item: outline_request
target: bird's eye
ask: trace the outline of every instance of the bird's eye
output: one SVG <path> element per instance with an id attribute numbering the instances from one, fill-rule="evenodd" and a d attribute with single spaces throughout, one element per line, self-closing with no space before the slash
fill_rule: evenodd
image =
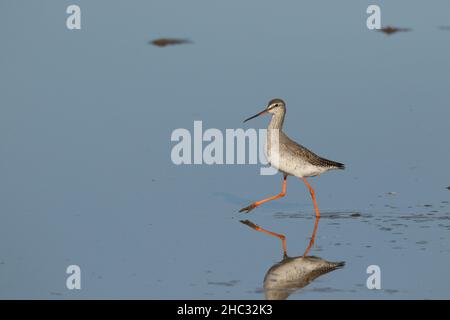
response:
<path id="1" fill-rule="evenodd" d="M 275 104 L 274 107 L 278 107 L 278 104 Z"/>

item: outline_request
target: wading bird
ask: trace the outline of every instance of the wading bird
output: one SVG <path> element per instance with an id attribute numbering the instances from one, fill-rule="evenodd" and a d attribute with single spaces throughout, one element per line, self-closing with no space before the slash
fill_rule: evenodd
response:
<path id="1" fill-rule="evenodd" d="M 306 148 L 292 140 L 282 131 L 286 110 L 286 106 L 284 101 L 280 99 L 272 99 L 264 110 L 249 118 L 243 121 L 245 122 L 256 117 L 267 113 L 272 115 L 272 117 L 267 130 L 267 134 L 265 150 L 266 158 L 271 165 L 283 173 L 282 193 L 253 203 L 238 212 L 248 212 L 266 202 L 286 196 L 286 180 L 289 175 L 297 177 L 303 180 L 310 192 L 314 206 L 316 217 L 320 217 L 320 213 L 317 204 L 314 190 L 306 179 L 308 177 L 312 177 L 317 176 L 327 171 L 335 169 L 345 169 L 344 164 L 322 158 Z"/>

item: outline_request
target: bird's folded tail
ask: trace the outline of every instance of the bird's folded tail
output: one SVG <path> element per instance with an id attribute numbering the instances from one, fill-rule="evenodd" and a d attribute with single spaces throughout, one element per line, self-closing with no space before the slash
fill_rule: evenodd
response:
<path id="1" fill-rule="evenodd" d="M 332 168 L 344 170 L 345 169 L 345 165 L 342 163 L 337 162 L 323 158 L 321 158 L 321 164 L 326 167 L 332 167 Z"/>

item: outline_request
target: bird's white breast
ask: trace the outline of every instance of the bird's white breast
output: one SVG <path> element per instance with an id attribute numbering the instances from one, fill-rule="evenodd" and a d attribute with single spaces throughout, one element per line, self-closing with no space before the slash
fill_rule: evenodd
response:
<path id="1" fill-rule="evenodd" d="M 270 165 L 280 171 L 293 176 L 300 177 L 310 177 L 319 175 L 327 170 L 321 167 L 316 166 L 304 160 L 296 155 L 289 152 L 284 148 L 282 144 L 272 143 L 275 140 L 269 141 L 269 137 L 267 137 L 265 146 L 264 151 L 267 159 Z"/>

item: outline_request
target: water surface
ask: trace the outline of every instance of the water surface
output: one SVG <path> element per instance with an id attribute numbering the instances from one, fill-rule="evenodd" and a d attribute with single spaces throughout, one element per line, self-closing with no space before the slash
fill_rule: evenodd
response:
<path id="1" fill-rule="evenodd" d="M 254 231 L 238 221 L 246 218 L 269 230 L 285 235 L 289 256 L 302 256 L 314 227 L 314 212 L 307 188 L 297 178 L 288 178 L 287 196 L 244 215 L 236 212 L 251 202 L 280 192 L 282 176 L 259 176 L 259 165 L 175 166 L 170 159 L 172 131 L 177 128 L 193 129 L 193 120 L 202 120 L 204 128 L 240 128 L 244 119 L 261 109 L 270 98 L 281 97 L 287 102 L 286 134 L 323 156 L 346 164 L 347 171 L 331 172 L 312 180 L 322 214 L 314 245 L 309 253 L 329 261 L 346 261 L 346 267 L 324 275 L 290 295 L 288 299 L 371 298 L 450 298 L 450 235 L 450 179 L 446 165 L 450 162 L 450 90 L 450 32 L 439 27 L 449 25 L 450 2 L 398 1 L 382 4 L 382 24 L 409 28 L 413 31 L 388 36 L 365 27 L 367 1 L 284 1 L 132 1 L 76 1 L 82 10 L 82 30 L 70 31 L 65 28 L 66 8 L 72 1 L 1 1 L 0 6 L 0 35 L 3 41 L 0 56 L 0 298 L 151 298 L 264 299 L 263 280 L 268 269 L 284 257 L 279 239 Z M 69 264 L 78 264 L 82 271 L 82 290 L 70 291 L 65 288 L 66 269 Z M 376 264 L 382 271 L 381 290 L 366 289 L 366 267 Z M 159 48 L 148 44 L 159 37 L 190 39 L 193 44 Z M 250 121 L 245 127 L 265 128 L 268 118 Z"/>

